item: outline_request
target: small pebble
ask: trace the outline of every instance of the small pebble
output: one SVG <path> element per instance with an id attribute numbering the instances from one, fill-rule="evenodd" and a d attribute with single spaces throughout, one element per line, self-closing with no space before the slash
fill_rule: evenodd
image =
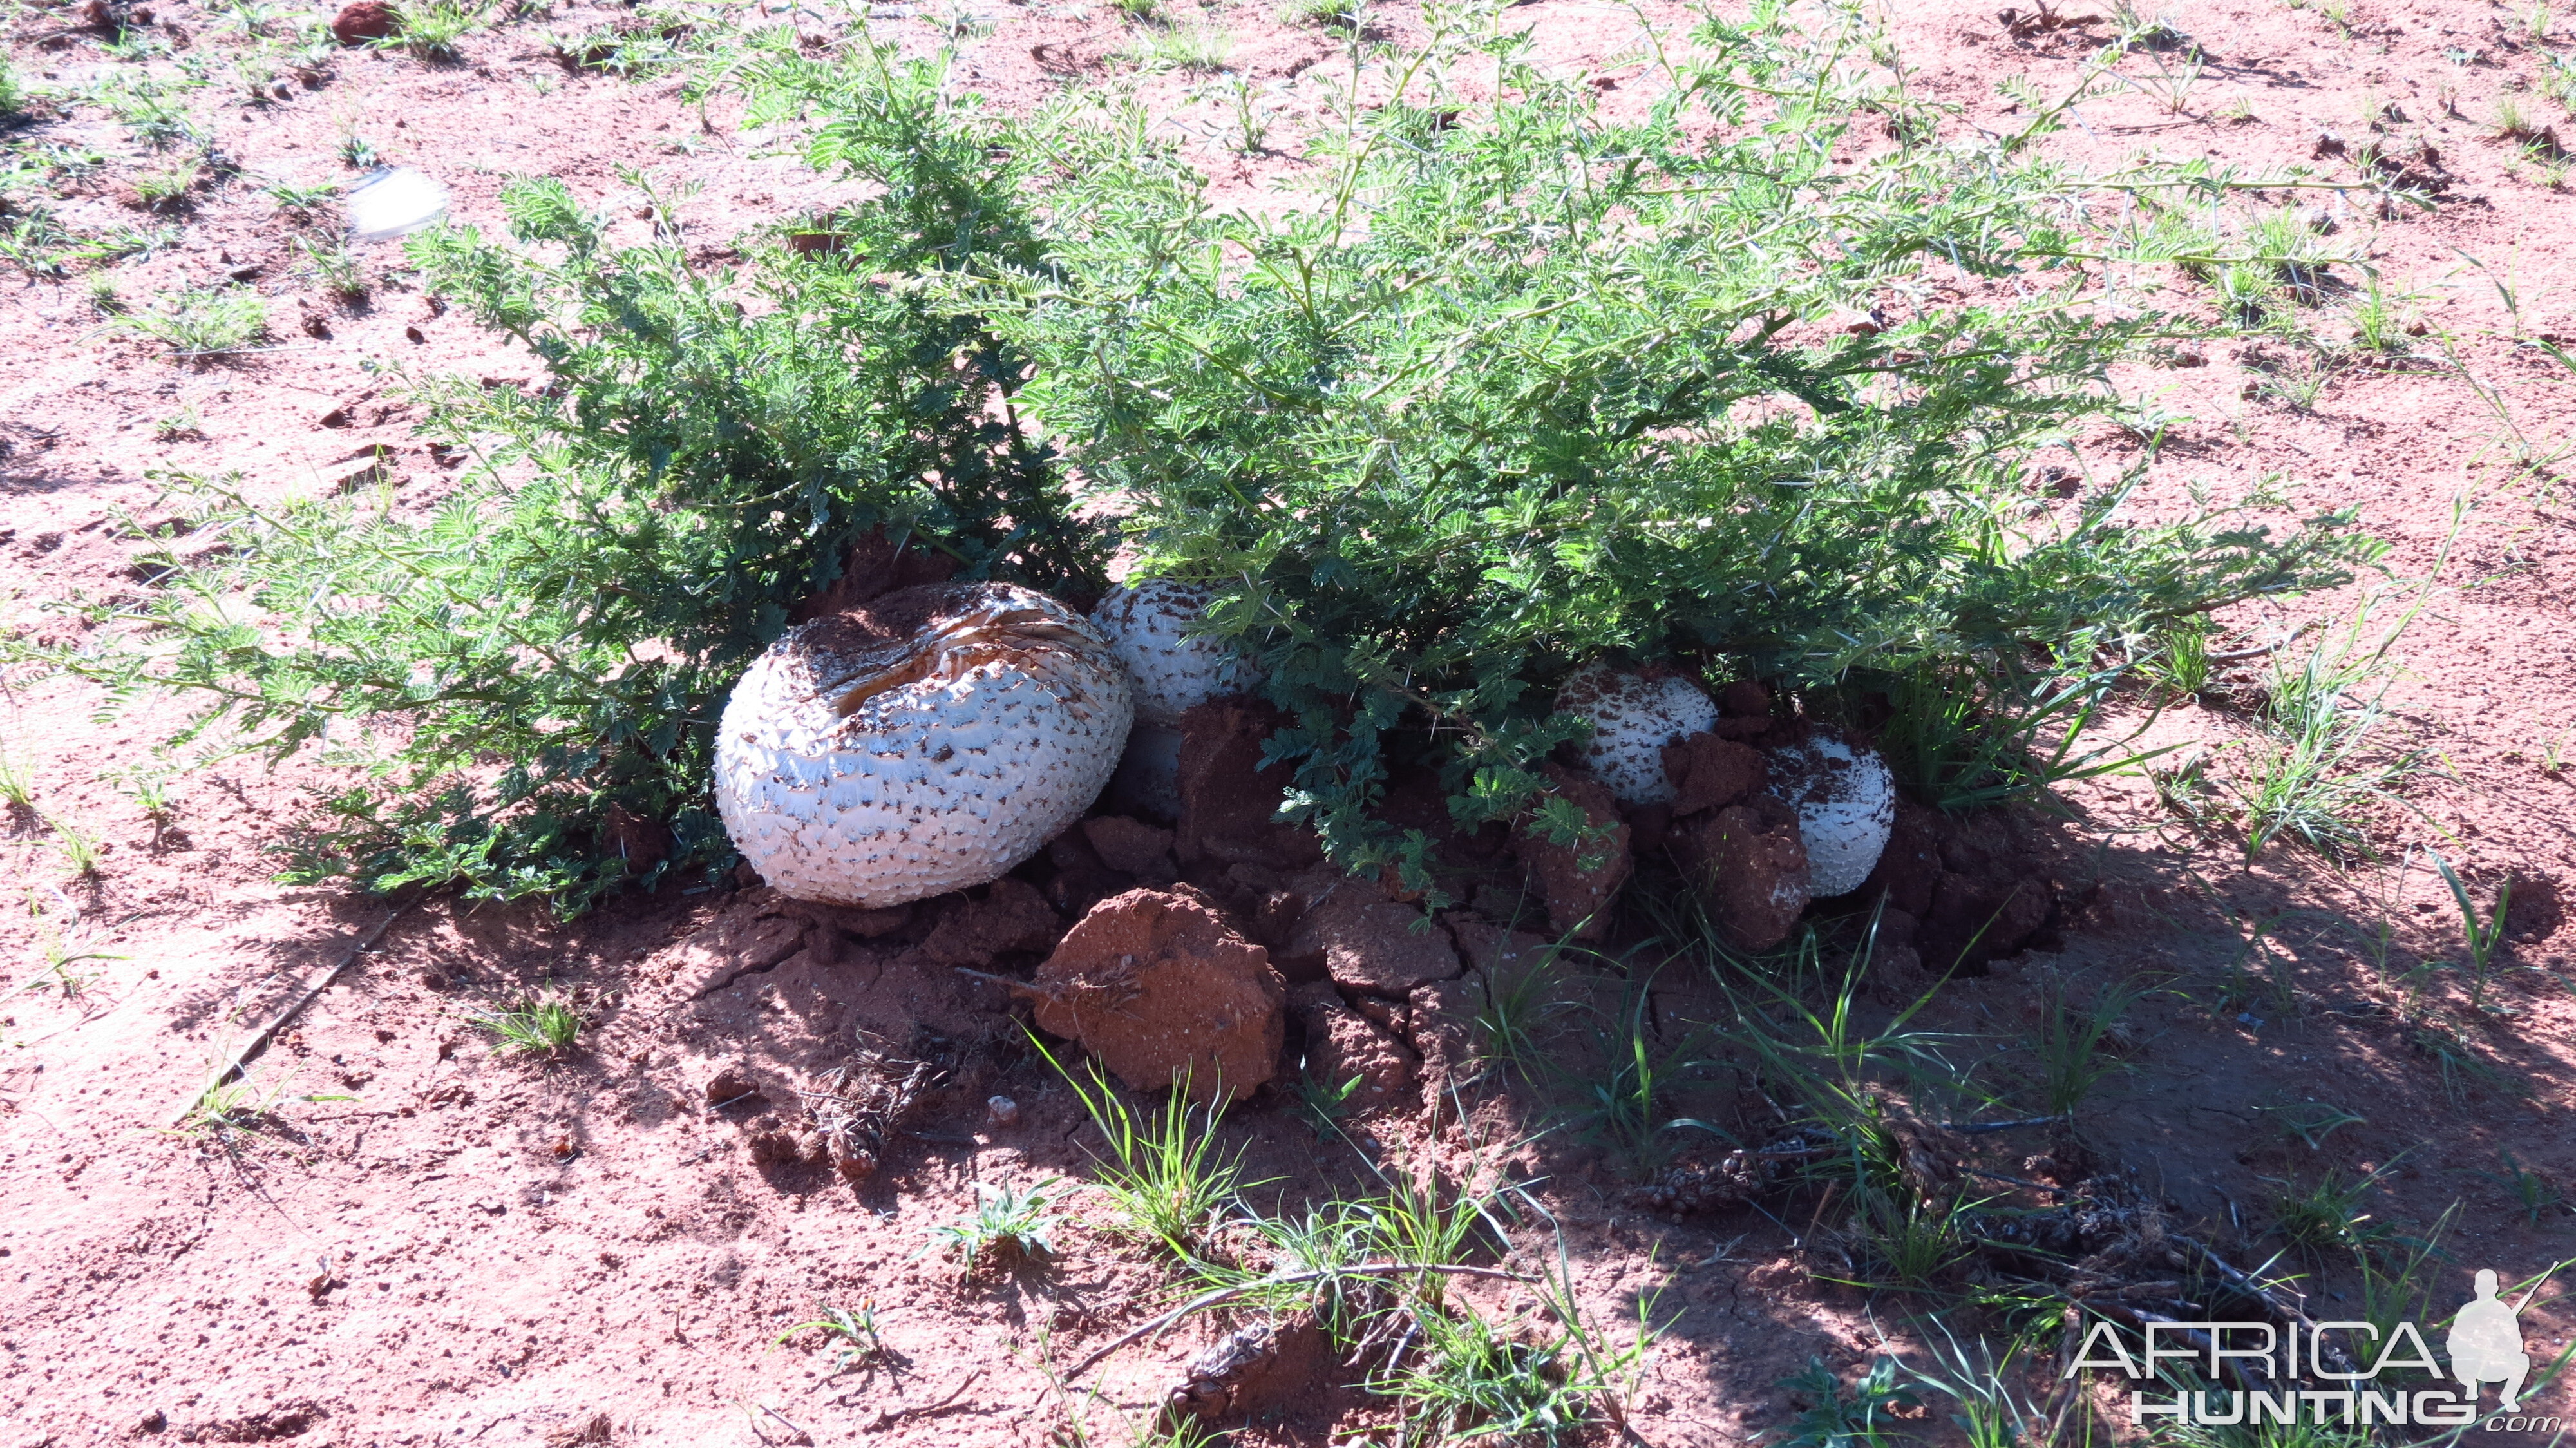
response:
<path id="1" fill-rule="evenodd" d="M 1006 1126 L 1015 1123 L 1019 1114 L 1019 1109 L 1015 1101 L 1007 1096 L 996 1095 L 988 1099 L 988 1107 L 991 1121 L 996 1125 Z"/>

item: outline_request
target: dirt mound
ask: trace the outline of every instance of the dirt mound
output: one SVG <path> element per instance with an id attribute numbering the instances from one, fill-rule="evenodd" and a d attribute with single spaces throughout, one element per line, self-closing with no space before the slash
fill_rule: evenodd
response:
<path id="1" fill-rule="evenodd" d="M 1293 870 L 1322 860 L 1322 849 L 1313 833 L 1302 826 L 1278 822 L 1274 817 L 1293 775 L 1284 765 L 1262 766 L 1262 746 L 1285 720 L 1277 710 L 1255 701 L 1237 698 L 1208 701 L 1184 713 L 1178 787 L 1182 804 L 1174 840 L 1178 862 L 1185 867 L 1208 859 L 1223 864 L 1252 863 Z"/>
<path id="2" fill-rule="evenodd" d="M 370 41 L 386 39 L 396 34 L 399 24 L 399 17 L 394 7 L 385 0 L 354 0 L 339 11 L 331 23 L 331 34 L 343 45 L 354 46 Z"/>
<path id="3" fill-rule="evenodd" d="M 1205 1103 L 1225 1093 L 1243 1098 L 1275 1075 L 1284 1039 L 1284 985 L 1262 946 L 1243 938 L 1209 898 L 1184 885 L 1172 891 L 1137 889 L 1101 902 L 1071 930 L 1034 978 L 1041 997 L 1035 1018 L 1042 1029 L 1080 1041 L 1124 1083 L 1139 1090 L 1161 1091 L 1186 1074 L 1190 1098 Z"/>
<path id="4" fill-rule="evenodd" d="M 1761 751 L 1713 733 L 1698 733 L 1663 748 L 1662 757 L 1666 773 L 1675 786 L 1676 796 L 1669 807 L 1676 818 L 1735 804 L 1765 784 L 1768 766 Z"/>
<path id="5" fill-rule="evenodd" d="M 1003 955 L 1051 951 L 1065 931 L 1063 922 L 1034 885 L 1006 876 L 977 891 L 942 898 L 943 912 L 921 949 L 933 960 L 942 964 L 987 967 Z"/>
<path id="6" fill-rule="evenodd" d="M 1330 1094 L 1356 1081 L 1349 1105 L 1365 1113 L 1402 1106 L 1416 1075 L 1413 1054 L 1392 1031 L 1356 1011 L 1330 982 L 1314 982 L 1294 988 L 1288 1001 L 1306 1036 L 1304 1071 L 1307 1079 Z"/>
<path id="7" fill-rule="evenodd" d="M 1102 863 L 1111 870 L 1134 877 L 1149 884 L 1168 883 L 1175 878 L 1174 831 L 1123 816 L 1106 815 L 1084 821 L 1081 828 L 1087 842 Z"/>
<path id="8" fill-rule="evenodd" d="M 1857 898 L 1876 902 L 1881 911 L 1877 941 L 1883 960 L 1906 946 L 1919 953 L 1919 967 L 1935 976 L 1951 972 L 1982 973 L 1987 963 L 2046 940 L 2044 928 L 2056 913 L 2056 899 L 2042 855 L 2019 837 L 2008 815 L 1994 810 L 1957 818 L 1900 799 L 1888 845 Z"/>
<path id="9" fill-rule="evenodd" d="M 903 547 L 876 529 L 853 541 L 845 552 L 838 577 L 791 612 L 789 621 L 800 624 L 847 610 L 890 593 L 922 585 L 950 582 L 957 570 L 957 560 L 923 547 Z M 352 11 L 375 1 L 363 0 Z"/>
<path id="10" fill-rule="evenodd" d="M 1419 908 L 1389 900 L 1365 882 L 1345 877 L 1332 883 L 1297 920 L 1280 953 L 1283 970 L 1309 979 L 1317 973 L 1347 990 L 1400 998 L 1424 984 L 1457 976 L 1461 965 L 1446 935 L 1430 924 Z"/>
<path id="11" fill-rule="evenodd" d="M 1328 1337 L 1311 1317 L 1301 1316 L 1285 1321 L 1259 1320 L 1225 1335 L 1195 1355 L 1184 1368 L 1184 1380 L 1170 1391 L 1167 1406 L 1171 1414 L 1212 1423 L 1261 1415 L 1286 1405 L 1295 1397 L 1313 1392 L 1321 1375 L 1337 1366 Z"/>
<path id="12" fill-rule="evenodd" d="M 1598 940 L 1608 931 L 1608 908 L 1632 871 L 1631 830 L 1608 787 L 1584 774 L 1552 765 L 1546 771 L 1558 794 L 1582 810 L 1591 827 L 1609 829 L 1610 838 L 1585 847 L 1554 844 L 1525 822 L 1514 829 L 1513 847 L 1544 901 L 1550 925 L 1559 933 L 1572 932 L 1577 940 Z"/>
<path id="13" fill-rule="evenodd" d="M 1758 951 L 1778 945 L 1794 930 L 1809 901 L 1806 855 L 1795 811 L 1768 794 L 1675 824 L 1674 849 L 1688 876 L 1702 890 L 1717 921 L 1739 948 Z"/>

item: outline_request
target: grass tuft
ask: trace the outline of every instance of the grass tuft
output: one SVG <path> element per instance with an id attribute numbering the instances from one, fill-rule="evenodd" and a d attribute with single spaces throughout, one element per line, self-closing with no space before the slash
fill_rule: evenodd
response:
<path id="1" fill-rule="evenodd" d="M 254 290 L 240 285 L 159 293 L 151 307 L 131 310 L 109 319 L 111 328 L 160 342 L 177 359 L 217 356 L 245 349 L 269 335 L 268 303 Z"/>
<path id="2" fill-rule="evenodd" d="M 1039 1051 L 1074 1091 L 1105 1140 L 1106 1155 L 1097 1158 L 1104 1186 L 1127 1232 L 1161 1245 L 1181 1262 L 1199 1257 L 1227 1211 L 1247 1187 L 1242 1174 L 1243 1147 L 1230 1156 L 1218 1145 L 1217 1128 L 1223 1102 L 1199 1107 L 1188 1102 L 1186 1080 L 1175 1084 L 1162 1107 L 1139 1111 L 1118 1094 L 1093 1065 L 1078 1077 L 1039 1042 Z"/>
<path id="3" fill-rule="evenodd" d="M 1054 1233 L 1066 1218 L 1049 1210 L 1063 1186 L 1062 1178 L 1050 1175 L 1026 1187 L 1006 1187 L 981 1181 L 975 1184 L 976 1207 L 963 1221 L 935 1226 L 928 1231 L 933 1248 L 959 1254 L 963 1273 L 971 1275 L 985 1260 L 1034 1260 L 1055 1254 Z"/>
<path id="4" fill-rule="evenodd" d="M 575 1046 L 584 1021 L 568 999 L 532 996 L 508 1003 L 499 1009 L 476 1013 L 469 1019 L 494 1037 L 493 1052 L 559 1058 L 569 1053 Z"/>

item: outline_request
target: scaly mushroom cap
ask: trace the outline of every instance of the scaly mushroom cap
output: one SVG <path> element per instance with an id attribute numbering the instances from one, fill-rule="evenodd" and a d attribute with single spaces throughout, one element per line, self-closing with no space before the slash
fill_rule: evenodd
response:
<path id="1" fill-rule="evenodd" d="M 1897 798 L 1892 774 L 1879 754 L 1830 736 L 1816 735 L 1801 743 L 1773 751 L 1768 768 L 1773 792 L 1797 810 L 1809 867 L 1811 896 L 1819 899 L 1835 897 L 1859 888 L 1872 872 L 1891 836 Z"/>
<path id="2" fill-rule="evenodd" d="M 1133 718 L 1132 687 L 1105 638 L 1056 600 L 1027 588 L 989 583 L 914 587 L 791 630 L 761 655 L 737 685 L 722 716 L 715 768 L 718 809 L 736 847 L 770 884 L 792 898 L 865 907 L 891 906 L 989 882 L 1029 857 L 1088 809 L 1116 766 Z"/>
<path id="3" fill-rule="evenodd" d="M 1588 719 L 1594 725 L 1587 758 L 1589 768 L 1623 804 L 1636 805 L 1671 802 L 1677 793 L 1662 764 L 1661 749 L 1689 735 L 1712 729 L 1718 720 L 1718 707 L 1704 690 L 1686 678 L 1672 675 L 1653 680 L 1597 662 L 1572 676 L 1555 700 L 1556 711 Z"/>
<path id="4" fill-rule="evenodd" d="M 1182 714 L 1194 705 L 1250 687 L 1256 676 L 1250 665 L 1222 640 L 1188 633 L 1190 625 L 1202 618 L 1215 592 L 1208 587 L 1150 578 L 1131 586 L 1113 588 L 1093 611 L 1092 620 L 1108 638 L 1136 684 L 1136 714 L 1140 723 L 1177 729 Z"/>

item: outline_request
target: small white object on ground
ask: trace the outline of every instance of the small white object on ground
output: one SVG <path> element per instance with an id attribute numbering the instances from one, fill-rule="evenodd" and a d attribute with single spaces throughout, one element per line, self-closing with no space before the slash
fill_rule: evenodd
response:
<path id="1" fill-rule="evenodd" d="M 1623 804 L 1669 803 L 1677 793 L 1662 764 L 1662 748 L 1687 736 L 1712 729 L 1720 716 L 1715 702 L 1694 682 L 1677 674 L 1653 680 L 1597 662 L 1569 678 L 1554 701 L 1557 711 L 1586 718 L 1594 727 L 1586 758 L 1591 770 Z"/>
<path id="2" fill-rule="evenodd" d="M 1891 836 L 1897 796 L 1892 775 L 1879 753 L 1820 733 L 1803 742 L 1773 750 L 1769 771 L 1773 792 L 1796 809 L 1808 861 L 1812 898 L 1833 898 L 1859 888 L 1874 869 Z"/>
<path id="3" fill-rule="evenodd" d="M 414 168 L 398 166 L 377 168 L 358 180 L 347 193 L 344 206 L 350 226 L 349 241 L 353 244 L 366 244 L 393 239 L 431 226 L 444 218 L 448 200 L 447 191 L 437 180 Z"/>
<path id="4" fill-rule="evenodd" d="M 1015 1123 L 1019 1114 L 1019 1107 L 1013 1099 L 1003 1095 L 994 1095 L 988 1099 L 988 1108 L 991 1121 L 995 1124 L 1006 1126 Z"/>

